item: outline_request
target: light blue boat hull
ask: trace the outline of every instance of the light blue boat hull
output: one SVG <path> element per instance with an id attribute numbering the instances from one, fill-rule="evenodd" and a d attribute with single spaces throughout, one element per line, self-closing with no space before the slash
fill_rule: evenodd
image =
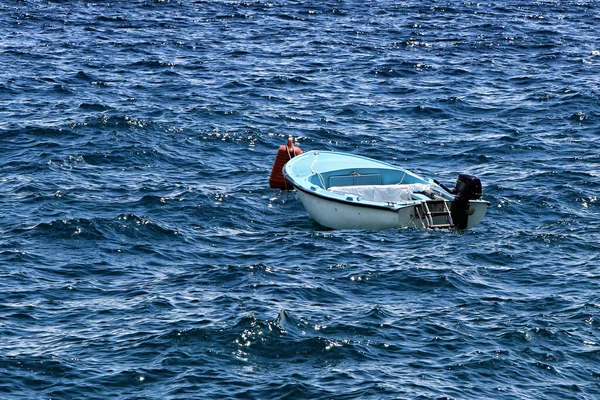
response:
<path id="1" fill-rule="evenodd" d="M 291 159 L 284 167 L 284 175 L 297 191 L 299 198 L 311 217 L 319 224 L 332 229 L 367 229 L 371 230 L 392 229 L 412 227 L 417 228 L 454 228 L 450 210 L 455 197 L 431 180 L 425 179 L 401 167 L 364 157 L 344 153 L 325 151 L 311 151 Z M 489 203 L 484 200 L 469 200 L 468 205 L 468 214 L 467 229 L 476 226 L 485 216 Z"/>

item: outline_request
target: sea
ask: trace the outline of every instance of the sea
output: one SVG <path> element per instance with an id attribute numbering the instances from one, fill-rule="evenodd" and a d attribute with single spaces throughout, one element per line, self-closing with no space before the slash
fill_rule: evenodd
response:
<path id="1" fill-rule="evenodd" d="M 282 0 L 93 0 L 3 0 L 0 5 L 0 399 L 600 399 L 600 2 L 593 0 L 551 1 L 346 0 L 306 1 Z M 294 192 L 269 188 L 268 178 L 278 150 L 291 136 L 302 150 L 335 150 L 379 159 L 453 186 L 459 172 L 481 178 L 484 199 L 492 203 L 482 223 L 471 230 L 329 230 L 312 221 Z"/>

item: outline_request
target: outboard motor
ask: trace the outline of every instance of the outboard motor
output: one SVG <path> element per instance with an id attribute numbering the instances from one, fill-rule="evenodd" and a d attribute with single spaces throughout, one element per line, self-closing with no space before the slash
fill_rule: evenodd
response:
<path id="1" fill-rule="evenodd" d="M 451 208 L 451 214 L 455 226 L 460 229 L 466 229 L 468 223 L 469 201 L 481 199 L 482 193 L 482 187 L 480 179 L 472 175 L 464 174 L 459 174 L 454 189 L 450 192 L 456 195 Z"/>

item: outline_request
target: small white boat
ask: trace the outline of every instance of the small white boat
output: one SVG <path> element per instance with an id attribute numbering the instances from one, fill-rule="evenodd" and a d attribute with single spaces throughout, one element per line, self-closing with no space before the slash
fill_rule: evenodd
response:
<path id="1" fill-rule="evenodd" d="M 333 229 L 368 229 L 375 230 L 411 227 L 418 228 L 429 228 L 466 229 L 474 227 L 481 222 L 490 203 L 481 199 L 481 181 L 472 175 L 459 174 L 455 188 L 451 190 L 436 181 L 425 179 L 401 167 L 361 156 L 331 151 L 309 151 L 293 158 L 284 165 L 283 173 L 288 182 L 295 188 L 302 203 L 312 218 L 322 226 Z"/>

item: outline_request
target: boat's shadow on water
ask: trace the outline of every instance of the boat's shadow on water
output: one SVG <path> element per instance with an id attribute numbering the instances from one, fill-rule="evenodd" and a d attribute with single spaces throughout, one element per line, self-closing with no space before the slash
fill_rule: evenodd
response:
<path id="1" fill-rule="evenodd" d="M 415 235 L 425 237 L 433 235 L 437 236 L 444 235 L 448 235 L 460 237 L 467 235 L 472 231 L 484 229 L 481 227 L 475 228 L 471 230 L 451 228 L 449 229 L 424 229 L 416 227 L 412 227 L 378 230 L 357 230 L 335 229 L 326 227 L 311 219 L 310 222 L 306 225 L 309 230 L 317 232 L 328 232 L 353 235 L 361 235 L 396 236 L 400 235 L 411 236 Z M 306 223 L 302 222 L 302 226 Z"/>

